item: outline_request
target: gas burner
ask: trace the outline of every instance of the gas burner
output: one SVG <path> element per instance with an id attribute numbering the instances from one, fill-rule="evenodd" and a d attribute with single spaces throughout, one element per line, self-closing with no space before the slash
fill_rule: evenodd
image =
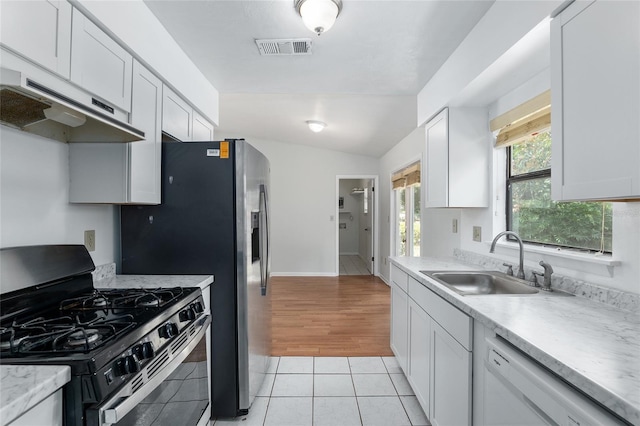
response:
<path id="1" fill-rule="evenodd" d="M 90 293 L 83 296 L 68 299 L 61 301 L 59 307 L 60 311 L 74 312 L 75 311 L 97 311 L 101 310 L 115 312 L 122 310 L 126 310 L 140 308 L 156 309 L 161 308 L 177 300 L 183 296 L 183 290 L 180 288 L 159 289 L 123 289 L 125 290 L 111 289 L 95 290 Z"/>
<path id="2" fill-rule="evenodd" d="M 100 336 L 99 330 L 90 328 L 88 329 L 79 329 L 73 332 L 67 336 L 67 340 L 64 345 L 72 348 L 84 346 L 87 347 L 91 344 L 99 340 Z"/>
<path id="3" fill-rule="evenodd" d="M 108 301 L 105 297 L 101 296 L 97 296 L 91 300 L 90 303 L 93 307 L 99 308 L 103 308 L 108 306 Z"/>
<path id="4" fill-rule="evenodd" d="M 145 294 L 145 295 L 138 297 L 135 301 L 135 306 L 142 307 L 159 307 L 160 305 L 160 298 L 157 296 L 153 294 Z"/>

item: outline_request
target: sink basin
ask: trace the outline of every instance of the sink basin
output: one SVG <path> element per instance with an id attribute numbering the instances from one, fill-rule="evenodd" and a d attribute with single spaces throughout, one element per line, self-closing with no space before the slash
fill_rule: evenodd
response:
<path id="1" fill-rule="evenodd" d="M 530 286 L 524 281 L 497 271 L 419 271 L 422 273 L 436 280 L 461 295 L 516 295 L 537 294 L 539 290 Z"/>

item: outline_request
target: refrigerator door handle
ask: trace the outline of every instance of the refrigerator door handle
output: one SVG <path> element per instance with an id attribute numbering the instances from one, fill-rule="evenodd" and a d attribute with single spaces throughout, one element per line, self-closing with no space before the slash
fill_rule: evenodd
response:
<path id="1" fill-rule="evenodd" d="M 269 270 L 269 226 L 268 207 L 267 190 L 265 184 L 260 184 L 260 194 L 261 204 L 260 209 L 264 208 L 264 215 L 265 221 L 263 229 L 264 235 L 263 243 L 265 248 L 265 255 L 261 257 L 261 276 L 263 272 L 261 279 L 261 296 L 267 296 L 267 289 L 270 271 Z"/>

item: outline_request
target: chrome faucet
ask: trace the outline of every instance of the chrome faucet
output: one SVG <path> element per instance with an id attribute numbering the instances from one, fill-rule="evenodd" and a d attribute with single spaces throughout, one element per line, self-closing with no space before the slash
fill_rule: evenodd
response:
<path id="1" fill-rule="evenodd" d="M 518 234 L 512 231 L 503 231 L 496 235 L 491 244 L 490 253 L 494 253 L 497 240 L 501 237 L 505 235 L 509 235 L 514 237 L 518 241 L 519 245 L 519 268 L 517 273 L 517 277 L 524 280 L 525 279 L 524 268 L 524 250 L 523 243 Z"/>
<path id="2" fill-rule="evenodd" d="M 545 291 L 552 291 L 551 286 L 551 276 L 554 272 L 553 269 L 550 264 L 547 263 L 541 260 L 538 264 L 544 268 L 544 272 L 543 277 L 544 277 L 543 282 L 541 289 Z"/>

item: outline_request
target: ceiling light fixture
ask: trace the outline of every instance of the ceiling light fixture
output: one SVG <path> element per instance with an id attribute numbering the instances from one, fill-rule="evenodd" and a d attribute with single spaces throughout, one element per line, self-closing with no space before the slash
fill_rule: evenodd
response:
<path id="1" fill-rule="evenodd" d="M 326 123 L 320 121 L 312 120 L 311 120 L 306 121 L 306 122 L 309 128 L 309 129 L 315 133 L 321 132 L 327 125 Z"/>
<path id="2" fill-rule="evenodd" d="M 342 0 L 295 0 L 295 7 L 307 28 L 314 32 L 319 36 L 330 29 L 333 25 L 342 8 Z"/>

